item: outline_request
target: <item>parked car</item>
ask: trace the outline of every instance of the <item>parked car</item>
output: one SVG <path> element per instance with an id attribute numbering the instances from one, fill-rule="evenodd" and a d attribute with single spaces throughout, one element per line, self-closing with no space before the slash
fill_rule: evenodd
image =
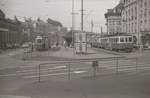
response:
<path id="1" fill-rule="evenodd" d="M 29 48 L 29 44 L 27 43 L 23 43 L 25 44 L 22 44 L 21 48 Z"/>
<path id="2" fill-rule="evenodd" d="M 150 46 L 149 45 L 145 45 L 143 46 L 144 50 L 150 49 Z"/>

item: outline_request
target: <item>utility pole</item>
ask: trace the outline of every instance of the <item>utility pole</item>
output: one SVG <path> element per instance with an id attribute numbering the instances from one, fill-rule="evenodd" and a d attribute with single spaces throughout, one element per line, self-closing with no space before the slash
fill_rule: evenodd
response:
<path id="1" fill-rule="evenodd" d="M 103 27 L 101 25 L 101 34 L 103 34 Z"/>
<path id="2" fill-rule="evenodd" d="M 93 25 L 93 20 L 91 20 L 91 33 L 93 33 L 94 23 Z"/>
<path id="3" fill-rule="evenodd" d="M 137 10 L 138 14 L 137 12 L 138 16 L 137 19 L 138 17 L 138 43 L 137 43 L 140 51 L 141 53 L 142 49 L 141 44 L 142 46 L 141 39 L 141 24 L 140 19 L 141 21 L 140 16 L 140 2 L 141 1 L 137 0 L 138 12 Z"/>
<path id="4" fill-rule="evenodd" d="M 74 30 L 74 21 L 75 23 L 74 18 L 75 18 L 74 15 L 75 15 L 74 10 L 74 0 L 72 0 L 72 30 Z"/>
<path id="5" fill-rule="evenodd" d="M 84 29 L 84 26 L 83 28 L 84 22 L 83 18 L 84 12 L 83 14 L 84 8 L 83 10 L 84 7 L 83 0 L 81 0 L 81 29 L 82 33 Z"/>
<path id="6" fill-rule="evenodd" d="M 74 17 L 75 19 L 74 14 L 75 16 L 74 9 L 74 0 L 72 0 L 72 29 L 71 27 L 72 33 L 72 41 L 73 49 L 73 53 L 75 52 L 74 48 L 75 50 L 74 37 Z"/>

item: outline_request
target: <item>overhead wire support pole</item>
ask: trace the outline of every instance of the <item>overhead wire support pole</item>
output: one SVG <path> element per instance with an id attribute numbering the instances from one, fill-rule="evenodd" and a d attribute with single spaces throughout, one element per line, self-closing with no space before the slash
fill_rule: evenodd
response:
<path id="1" fill-rule="evenodd" d="M 93 20 L 91 20 L 91 33 L 93 33 L 93 26 L 94 28 Z"/>
<path id="2" fill-rule="evenodd" d="M 72 30 L 74 30 L 74 17 L 75 19 L 74 14 L 75 16 L 74 9 L 74 0 L 72 0 Z"/>
<path id="3" fill-rule="evenodd" d="M 83 0 L 81 0 L 81 31 L 85 30 L 84 29 L 83 24 L 84 26 L 84 22 L 83 18 L 84 12 L 83 14 L 84 8 L 83 10 L 84 7 Z"/>
<path id="4" fill-rule="evenodd" d="M 75 22 L 74 17 L 75 19 L 74 14 L 75 16 L 74 9 L 74 0 L 72 0 L 72 29 L 71 27 L 72 33 L 72 41 L 73 49 L 73 53 L 75 53 L 75 47 L 74 44 L 75 46 L 74 41 L 74 20 Z"/>

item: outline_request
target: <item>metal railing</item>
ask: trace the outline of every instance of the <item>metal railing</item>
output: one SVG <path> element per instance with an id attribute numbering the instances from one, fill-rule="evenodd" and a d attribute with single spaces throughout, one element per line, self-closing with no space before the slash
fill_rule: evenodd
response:
<path id="1" fill-rule="evenodd" d="M 150 68 L 150 66 L 148 66 L 150 63 L 143 63 L 143 64 L 138 62 L 138 58 L 133 58 L 115 57 L 112 57 L 108 58 L 99 58 L 83 59 L 79 59 L 67 61 L 59 61 L 48 63 L 42 63 L 38 65 L 38 76 L 37 76 L 39 83 L 42 79 L 40 78 L 44 77 L 48 77 L 49 76 L 48 72 L 47 74 L 41 74 L 46 71 L 47 71 L 51 73 L 50 75 L 56 75 L 57 71 L 61 71 L 63 72 L 58 74 L 61 75 L 66 75 L 69 81 L 74 76 L 70 76 L 75 73 L 78 74 L 82 74 L 83 71 L 86 77 L 88 74 L 88 73 L 93 77 L 97 76 L 95 75 L 100 75 L 101 73 L 105 73 L 105 71 L 110 72 L 117 74 L 119 74 L 121 72 L 127 71 L 131 70 L 131 72 L 135 71 L 136 72 L 145 68 Z M 75 72 L 75 70 L 79 70 L 81 72 Z M 54 72 L 55 74 L 52 73 Z M 54 67 L 55 65 L 55 69 Z M 92 68 L 92 72 L 91 70 Z M 61 65 L 63 66 L 60 66 Z"/>

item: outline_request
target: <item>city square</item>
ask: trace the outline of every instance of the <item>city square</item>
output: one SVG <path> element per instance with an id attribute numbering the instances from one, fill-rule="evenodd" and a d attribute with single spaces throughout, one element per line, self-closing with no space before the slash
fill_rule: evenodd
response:
<path id="1" fill-rule="evenodd" d="M 50 0 L 11 0 L 13 1 L 5 0 L 1 0 L 0 3 L 0 98 L 150 98 L 150 87 L 149 85 L 150 81 L 150 0 L 93 0 Z"/>

